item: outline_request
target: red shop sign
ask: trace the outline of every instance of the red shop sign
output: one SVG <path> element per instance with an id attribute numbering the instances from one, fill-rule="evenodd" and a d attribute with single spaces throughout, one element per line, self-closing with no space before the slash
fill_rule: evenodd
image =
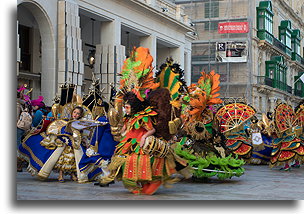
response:
<path id="1" fill-rule="evenodd" d="M 227 22 L 223 23 L 219 23 L 218 26 L 218 32 L 219 34 L 230 33 L 248 33 L 249 29 L 249 27 L 248 22 Z"/>

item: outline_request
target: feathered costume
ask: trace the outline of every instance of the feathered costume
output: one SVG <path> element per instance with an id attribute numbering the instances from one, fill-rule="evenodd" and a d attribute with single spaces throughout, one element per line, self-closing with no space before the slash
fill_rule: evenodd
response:
<path id="1" fill-rule="evenodd" d="M 270 163 L 270 167 L 272 167 L 286 163 L 288 164 L 296 160 L 302 162 L 304 158 L 304 149 L 303 140 L 301 140 L 302 130 L 303 127 L 300 127 L 301 115 L 300 110 L 297 116 L 292 107 L 285 103 L 280 103 L 275 107 L 274 115 L 275 125 L 278 137 L 274 139 L 273 144 L 273 149 L 271 155 Z"/>
<path id="2" fill-rule="evenodd" d="M 252 152 L 252 145 L 250 135 L 246 131 L 245 122 L 249 121 L 255 114 L 256 112 L 254 108 L 244 103 L 238 102 L 232 102 L 234 103 L 229 103 L 219 108 L 215 116 L 218 122 L 221 132 L 225 135 L 226 139 L 226 145 L 230 151 L 242 158 L 249 160 L 251 156 Z"/>
<path id="3" fill-rule="evenodd" d="M 189 161 L 189 165 L 193 167 L 193 176 L 199 178 L 216 176 L 220 179 L 230 178 L 233 176 L 239 176 L 243 174 L 244 170 L 241 166 L 244 164 L 244 160 L 239 160 L 228 154 L 228 150 L 225 145 L 225 137 L 218 131 L 214 120 L 213 105 L 222 103 L 222 99 L 218 98 L 220 87 L 219 74 L 216 74 L 213 70 L 209 74 L 202 72 L 197 84 L 193 84 L 188 87 L 188 93 L 182 97 L 183 102 L 182 107 L 183 130 L 185 133 L 180 142 L 180 144 L 176 149 L 176 153 Z"/>
<path id="4" fill-rule="evenodd" d="M 159 89 L 160 83 L 154 81 L 152 63 L 153 59 L 149 52 L 149 48 L 138 47 L 133 50 L 130 57 L 125 60 L 121 73 L 120 88 L 116 97 L 116 103 L 123 102 L 131 106 L 131 113 L 125 116 L 123 120 L 124 124 L 123 129 L 125 132 L 122 136 L 109 165 L 110 174 L 108 177 L 100 179 L 100 184 L 104 185 L 116 179 L 121 180 L 126 188 L 134 194 L 152 194 L 158 189 L 160 185 L 172 182 L 170 176 L 177 171 L 176 166 L 177 162 L 186 166 L 186 162 L 174 154 L 166 140 L 156 137 L 157 130 L 154 132 L 157 121 L 159 115 L 154 106 L 149 105 L 148 101 L 152 94 Z M 142 138 L 146 137 L 144 145 L 140 145 Z M 118 123 L 113 120 L 113 123 Z"/>

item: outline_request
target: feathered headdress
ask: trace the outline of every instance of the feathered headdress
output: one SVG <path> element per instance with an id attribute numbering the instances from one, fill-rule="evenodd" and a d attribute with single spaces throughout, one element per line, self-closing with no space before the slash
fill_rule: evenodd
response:
<path id="1" fill-rule="evenodd" d="M 26 89 L 27 85 L 28 84 L 24 84 L 18 88 L 17 91 L 18 92 L 23 94 L 23 99 L 27 102 L 31 102 L 30 96 L 27 94 L 31 93 L 32 89 L 32 88 L 28 91 L 25 93 L 24 93 L 27 88 Z"/>
<path id="2" fill-rule="evenodd" d="M 37 106 L 41 107 L 45 106 L 44 101 L 43 103 L 44 97 L 43 96 L 39 96 L 38 99 L 32 100 L 31 101 L 31 105 L 33 106 Z"/>
<path id="3" fill-rule="evenodd" d="M 140 47 L 134 47 L 130 57 L 125 60 L 120 75 L 121 76 L 120 83 L 120 92 L 123 93 L 119 95 L 122 95 L 129 91 L 131 91 L 136 94 L 137 98 L 143 101 L 146 96 L 146 90 L 152 90 L 159 87 L 159 83 L 154 83 L 153 72 L 153 66 L 152 68 L 153 57 L 151 56 L 148 48 Z"/>
<path id="4" fill-rule="evenodd" d="M 188 114 L 192 116 L 190 120 L 200 120 L 202 116 L 202 112 L 206 109 L 206 107 L 211 105 L 218 104 L 222 103 L 222 100 L 217 96 L 221 95 L 217 92 L 220 90 L 220 85 L 219 87 L 220 82 L 219 80 L 220 76 L 218 73 L 217 75 L 213 69 L 209 74 L 202 72 L 201 73 L 202 76 L 199 79 L 197 84 L 191 84 L 188 88 L 189 95 L 184 96 L 183 100 L 187 103 L 192 107 L 188 109 Z"/>
<path id="5" fill-rule="evenodd" d="M 175 63 L 173 63 L 173 59 L 171 58 L 167 58 L 166 63 L 165 63 L 160 66 L 160 70 L 156 73 L 156 81 L 160 83 L 160 87 L 166 88 L 169 90 L 171 98 L 171 103 L 174 107 L 179 108 L 180 104 L 179 99 L 181 94 L 186 91 L 187 88 L 186 83 L 184 79 L 184 71 L 181 69 L 179 64 Z"/>

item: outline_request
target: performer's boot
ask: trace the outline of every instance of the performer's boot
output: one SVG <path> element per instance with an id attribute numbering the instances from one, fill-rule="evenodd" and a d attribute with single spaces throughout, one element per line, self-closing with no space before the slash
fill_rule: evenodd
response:
<path id="1" fill-rule="evenodd" d="M 149 195 L 150 195 L 154 194 L 161 185 L 162 183 L 162 181 L 152 181 L 149 185 L 147 189 L 146 188 L 145 192 L 142 193 Z"/>
<path id="2" fill-rule="evenodd" d="M 143 185 L 141 193 L 142 192 L 144 194 L 146 194 L 146 192 L 150 186 L 150 183 L 147 183 Z"/>
<path id="3" fill-rule="evenodd" d="M 296 162 L 292 165 L 291 166 L 291 167 L 298 168 L 300 167 L 300 163 L 297 159 L 297 161 L 294 161 Z"/>
<path id="4" fill-rule="evenodd" d="M 284 167 L 279 170 L 289 171 L 291 169 L 288 163 L 286 163 Z"/>
<path id="5" fill-rule="evenodd" d="M 71 180 L 76 181 L 78 180 L 77 175 L 76 177 L 75 173 L 71 173 Z"/>
<path id="6" fill-rule="evenodd" d="M 58 181 L 62 183 L 64 182 L 63 173 L 64 172 L 60 170 L 59 172 Z"/>

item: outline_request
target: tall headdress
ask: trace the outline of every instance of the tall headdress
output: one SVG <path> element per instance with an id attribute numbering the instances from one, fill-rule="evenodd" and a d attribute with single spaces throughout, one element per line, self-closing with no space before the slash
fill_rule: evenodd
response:
<path id="1" fill-rule="evenodd" d="M 119 97 L 118 101 L 122 100 L 122 97 L 126 92 L 131 91 L 136 94 L 137 98 L 142 101 L 146 98 L 147 94 L 147 90 L 152 90 L 158 87 L 159 83 L 154 83 L 153 72 L 153 66 L 152 68 L 153 57 L 151 56 L 148 48 L 140 47 L 134 47 L 130 57 L 125 60 L 120 75 L 121 76 L 120 83 L 120 90 L 118 93 L 118 97 Z"/>
<path id="2" fill-rule="evenodd" d="M 190 93 L 183 98 L 183 99 L 186 103 L 190 104 L 191 108 L 190 108 L 187 113 L 191 115 L 191 119 L 189 120 L 201 120 L 202 118 L 202 112 L 209 106 L 222 103 L 222 100 L 217 96 L 221 95 L 218 93 L 220 89 L 220 80 L 219 82 L 220 75 L 215 73 L 216 72 L 212 70 L 210 73 L 201 72 L 201 76 L 199 79 L 197 84 L 191 84 L 188 88 L 188 92 Z"/>
<path id="3" fill-rule="evenodd" d="M 160 82 L 160 87 L 168 89 L 170 93 L 172 106 L 179 108 L 180 106 L 179 97 L 180 99 L 181 94 L 185 92 L 187 88 L 186 83 L 184 79 L 184 70 L 181 69 L 179 64 L 175 63 L 174 63 L 172 58 L 167 58 L 166 63 L 164 63 L 160 66 L 160 70 L 155 74 L 156 78 L 156 82 Z"/>

